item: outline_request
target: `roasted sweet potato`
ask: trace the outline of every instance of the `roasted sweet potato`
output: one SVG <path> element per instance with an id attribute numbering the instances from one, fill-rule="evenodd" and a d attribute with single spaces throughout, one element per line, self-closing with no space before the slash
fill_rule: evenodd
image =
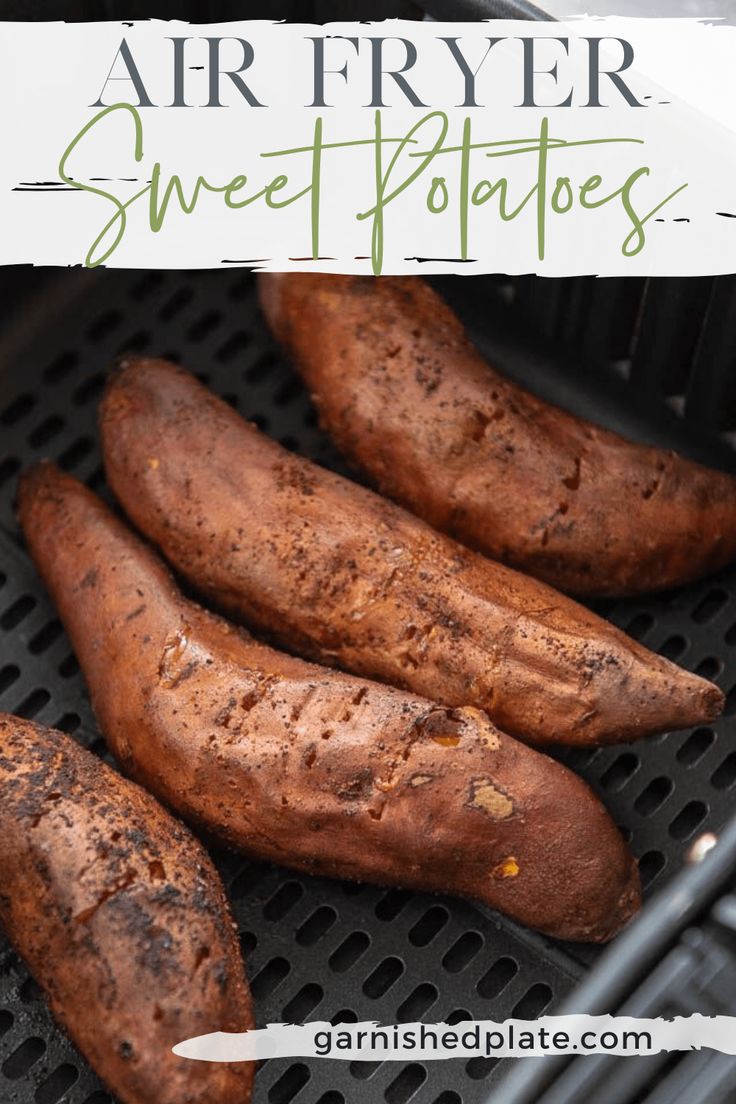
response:
<path id="1" fill-rule="evenodd" d="M 736 558 L 736 479 L 691 462 L 669 451 L 640 446 L 539 400 L 492 369 L 469 341 L 457 317 L 428 284 L 418 278 L 370 278 L 315 274 L 264 274 L 259 278 L 262 305 L 271 328 L 289 350 L 319 409 L 321 421 L 348 458 L 366 472 L 379 488 L 436 527 L 473 548 L 579 596 L 617 596 L 670 587 L 707 574 Z"/>
<path id="2" fill-rule="evenodd" d="M 713 719 L 722 709 L 723 695 L 716 686 L 681 670 L 632 641 L 608 623 L 546 586 L 465 549 L 392 503 L 281 448 L 180 369 L 162 360 L 130 360 L 118 369 L 102 403 L 101 424 L 106 469 L 111 486 L 133 521 L 159 546 L 175 567 L 219 606 L 308 657 L 404 688 L 448 706 L 468 705 L 485 710 L 500 728 L 528 742 L 590 744 L 621 741 Z"/>
<path id="3" fill-rule="evenodd" d="M 113 753 L 129 773 L 187 818 L 226 843 L 250 854 L 310 872 L 472 897 L 552 935 L 568 939 L 602 941 L 613 935 L 638 907 L 638 871 L 612 820 L 585 784 L 564 767 L 497 731 L 484 714 L 472 708 L 447 709 L 392 688 L 325 669 L 274 651 L 184 598 L 157 558 L 82 485 L 47 465 L 26 475 L 20 493 L 20 514 L 30 551 L 56 603 L 88 681 L 96 714 Z"/>
<path id="4" fill-rule="evenodd" d="M 234 927 L 217 872 L 200 844 L 149 795 L 63 734 L 6 714 L 0 714 L 0 922 L 41 986 L 55 1017 L 121 1104 L 246 1104 L 250 1100 L 253 1064 L 213 1065 L 174 1057 L 171 1047 L 189 1037 L 217 1030 L 242 1031 L 252 1026 L 251 1003 Z"/>

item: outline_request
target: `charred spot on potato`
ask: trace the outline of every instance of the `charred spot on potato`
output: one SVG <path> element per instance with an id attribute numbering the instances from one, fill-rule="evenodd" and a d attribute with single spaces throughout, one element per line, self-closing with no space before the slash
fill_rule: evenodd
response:
<path id="1" fill-rule="evenodd" d="M 427 737 L 441 746 L 454 747 L 458 745 L 463 727 L 463 721 L 459 711 L 445 708 L 436 708 L 424 714 L 415 721 L 415 729 L 420 737 Z"/>
<path id="2" fill-rule="evenodd" d="M 241 708 L 246 712 L 250 711 L 262 700 L 263 694 L 262 688 L 258 686 L 254 686 L 246 691 L 241 700 Z"/>
<path id="3" fill-rule="evenodd" d="M 205 962 L 210 956 L 210 948 L 205 945 L 198 948 L 195 958 L 194 967 L 195 972 L 197 971 L 204 961 Z"/>
<path id="4" fill-rule="evenodd" d="M 228 728 L 231 720 L 233 712 L 237 703 L 235 697 L 230 697 L 226 705 L 221 708 L 214 718 L 216 724 L 221 727 Z"/>
<path id="5" fill-rule="evenodd" d="M 352 779 L 345 783 L 336 791 L 336 795 L 340 800 L 349 801 L 356 801 L 364 797 L 373 792 L 374 786 L 374 782 L 373 773 L 370 768 L 364 768 Z"/>
<path id="6" fill-rule="evenodd" d="M 136 875 L 133 870 L 129 870 L 118 882 L 100 894 L 99 898 L 92 904 L 75 915 L 74 920 L 78 923 L 87 923 L 107 901 L 126 889 L 135 881 Z"/>
<path id="7" fill-rule="evenodd" d="M 148 865 L 149 873 L 152 879 L 159 881 L 165 880 L 166 876 L 164 865 L 160 860 L 152 860 Z"/>
<path id="8" fill-rule="evenodd" d="M 563 485 L 572 491 L 579 489 L 581 480 L 581 458 L 575 458 L 574 463 L 574 471 L 570 476 L 561 478 Z"/>

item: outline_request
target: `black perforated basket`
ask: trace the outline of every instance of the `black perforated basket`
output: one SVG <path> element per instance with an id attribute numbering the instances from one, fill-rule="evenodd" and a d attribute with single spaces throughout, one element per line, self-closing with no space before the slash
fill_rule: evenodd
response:
<path id="1" fill-rule="evenodd" d="M 341 464 L 316 426 L 314 412 L 300 383 L 274 346 L 256 309 L 253 277 L 242 273 L 139 273 L 66 271 L 47 278 L 37 292 L 26 292 L 0 345 L 0 707 L 63 729 L 102 754 L 103 746 L 67 639 L 20 543 L 12 506 L 16 476 L 25 464 L 48 455 L 104 493 L 96 431 L 96 407 L 109 363 L 123 350 L 154 352 L 182 362 L 284 444 L 338 469 Z M 260 1022 L 309 1019 L 402 1021 L 535 1016 L 566 998 L 586 974 L 597 951 L 552 942 L 467 904 L 414 894 L 326 882 L 227 856 L 217 856 L 238 920 Z M 683 853 L 700 831 L 722 829 L 731 810 L 736 779 L 736 752 L 727 739 L 736 698 L 736 576 L 732 572 L 657 599 L 612 603 L 605 611 L 618 624 L 656 650 L 717 681 L 729 692 L 726 716 L 718 724 L 625 747 L 565 753 L 564 758 L 601 793 L 639 858 L 647 892 L 666 884 L 681 865 Z M 257 1074 L 257 1104 L 374 1104 L 478 1104 L 501 1079 L 507 1063 L 476 1059 L 419 1064 L 273 1061 Z M 103 1104 L 102 1088 L 52 1023 L 38 992 L 15 954 L 5 946 L 0 953 L 0 1100 L 5 1104 Z M 487 323 L 489 299 L 497 304 L 498 321 L 477 337 L 488 353 L 522 379 L 542 378 L 547 391 L 568 378 L 564 370 L 538 357 L 501 325 L 510 312 L 505 284 L 477 281 Z M 467 280 L 439 281 L 443 293 L 464 302 L 470 326 L 474 315 Z M 610 422 L 612 406 L 598 412 Z"/>

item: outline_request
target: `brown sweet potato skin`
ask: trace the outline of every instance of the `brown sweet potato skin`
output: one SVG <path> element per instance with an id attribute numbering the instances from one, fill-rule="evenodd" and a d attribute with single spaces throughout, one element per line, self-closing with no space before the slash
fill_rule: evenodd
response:
<path id="1" fill-rule="evenodd" d="M 310 658 L 395 685 L 449 706 L 469 705 L 485 710 L 500 729 L 531 743 L 593 744 L 622 741 L 711 719 L 722 709 L 723 695 L 717 687 L 680 669 L 635 643 L 608 623 L 547 586 L 469 551 L 387 500 L 281 448 L 180 369 L 162 360 L 131 360 L 117 370 L 102 403 L 101 425 L 106 471 L 113 490 L 136 525 L 161 548 L 172 564 L 216 604 Z"/>
<path id="2" fill-rule="evenodd" d="M 28 545 L 69 632 L 89 686 L 102 731 L 123 768 L 181 814 L 234 848 L 308 872 L 473 897 L 555 937 L 602 941 L 612 936 L 639 906 L 638 870 L 611 818 L 584 783 L 562 766 L 502 734 L 477 709 L 446 709 L 398 690 L 326 669 L 274 651 L 182 597 L 161 562 L 82 485 L 47 465 L 23 478 L 19 510 Z"/>
<path id="3" fill-rule="evenodd" d="M 358 277 L 316 274 L 264 274 L 259 277 L 262 306 L 273 332 L 290 352 L 319 409 L 321 421 L 346 456 L 368 474 L 380 490 L 472 548 L 582 597 L 630 595 L 678 585 L 712 572 L 736 558 L 736 478 L 705 468 L 668 451 L 640 446 L 543 402 L 493 370 L 468 340 L 456 316 L 428 284 L 416 277 Z"/>
<path id="4" fill-rule="evenodd" d="M 213 1065 L 174 1057 L 171 1047 L 187 1038 L 216 1030 L 242 1031 L 252 1026 L 251 1002 L 231 917 L 218 875 L 201 845 L 148 795 L 63 734 L 6 714 L 0 714 L 0 922 L 46 994 L 53 1014 L 121 1104 L 247 1104 L 251 1095 L 253 1064 Z"/>

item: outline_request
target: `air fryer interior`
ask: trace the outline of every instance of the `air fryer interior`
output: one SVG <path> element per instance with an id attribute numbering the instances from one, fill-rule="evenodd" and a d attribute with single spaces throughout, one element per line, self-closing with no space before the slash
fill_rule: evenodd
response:
<path id="1" fill-rule="evenodd" d="M 101 755 L 104 749 L 70 645 L 23 549 L 12 509 L 16 476 L 24 466 L 44 456 L 105 493 L 96 433 L 96 407 L 108 367 L 122 351 L 145 351 L 180 361 L 283 444 L 341 471 L 344 467 L 317 426 L 311 402 L 293 372 L 275 347 L 257 311 L 252 275 L 234 270 L 209 273 L 74 271 L 51 275 L 17 302 L 0 347 L 0 707 L 66 730 Z M 557 944 L 465 902 L 314 879 L 229 855 L 216 856 L 233 903 L 254 993 L 258 1024 L 281 1020 L 454 1021 L 465 1018 L 536 1017 L 566 997 L 599 953 L 594 948 Z M 603 611 L 617 624 L 657 651 L 718 682 L 729 695 L 725 717 L 716 724 L 620 748 L 568 751 L 561 756 L 601 793 L 640 861 L 647 893 L 665 884 L 681 864 L 684 851 L 702 830 L 719 830 L 731 811 L 736 774 L 736 752 L 728 749 L 727 732 L 736 701 L 736 571 L 674 593 L 608 604 Z M 257 1104 L 406 1104 L 479 1104 L 503 1073 L 505 1063 L 476 1059 L 421 1064 L 270 1061 L 257 1074 Z M 83 1061 L 52 1023 L 41 996 L 13 951 L 5 943 L 0 949 L 0 1099 L 5 1104 L 103 1104 L 108 1098 Z M 437 282 L 447 296 L 463 301 L 472 324 L 474 295 L 487 295 L 486 331 L 479 340 L 491 355 L 501 353 L 507 370 L 563 402 L 572 388 L 567 371 L 503 332 L 510 314 L 508 281 L 468 281 L 460 277 Z M 585 399 L 587 415 L 611 423 L 613 409 L 627 410 L 643 433 L 678 433 L 660 404 L 640 401 L 631 386 L 614 407 L 602 375 Z"/>

